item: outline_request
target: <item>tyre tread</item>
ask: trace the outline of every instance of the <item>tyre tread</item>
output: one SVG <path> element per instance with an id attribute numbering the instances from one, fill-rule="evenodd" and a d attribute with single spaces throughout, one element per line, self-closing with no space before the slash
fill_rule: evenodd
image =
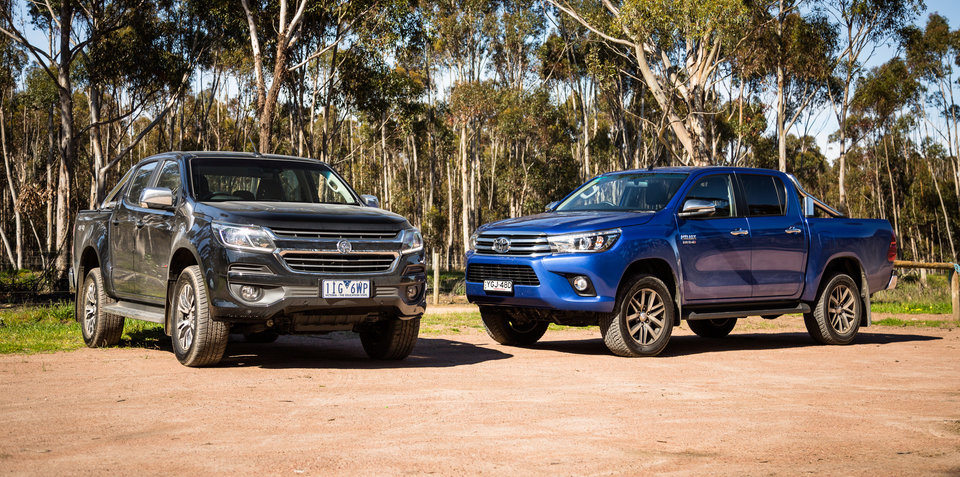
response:
<path id="1" fill-rule="evenodd" d="M 221 360 L 225 352 L 228 341 L 230 327 L 228 323 L 213 320 L 209 311 L 209 300 L 202 274 L 198 265 L 186 267 L 181 274 L 181 281 L 185 274 L 192 283 L 197 295 L 197 321 L 193 345 L 182 358 L 177 355 L 183 365 L 191 367 L 201 367 L 215 365 Z M 173 289 L 178 292 L 180 287 L 178 286 Z M 174 336 L 172 340 L 176 341 L 178 337 Z M 174 347 L 178 346 L 175 342 Z"/>

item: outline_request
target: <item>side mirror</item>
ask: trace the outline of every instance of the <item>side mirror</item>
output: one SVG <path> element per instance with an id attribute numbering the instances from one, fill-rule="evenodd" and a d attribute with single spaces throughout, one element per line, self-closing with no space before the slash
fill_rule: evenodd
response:
<path id="1" fill-rule="evenodd" d="M 709 201 L 698 199 L 689 199 L 684 202 L 682 209 L 678 216 L 687 218 L 692 217 L 705 217 L 713 215 L 716 211 L 716 207 Z"/>
<path id="2" fill-rule="evenodd" d="M 155 187 L 153 188 L 146 188 L 142 191 L 139 203 L 141 207 L 156 209 L 169 209 L 173 207 L 173 194 L 170 189 L 161 187 Z"/>
<path id="3" fill-rule="evenodd" d="M 559 203 L 559 201 L 555 201 L 548 203 L 545 207 L 545 212 L 548 212 L 553 210 Z"/>
<path id="4" fill-rule="evenodd" d="M 379 201 L 376 196 L 367 194 L 368 195 L 361 195 L 361 198 L 367 206 L 377 208 L 381 207 Z"/>
<path id="5" fill-rule="evenodd" d="M 803 213 L 805 217 L 815 217 L 815 203 L 813 198 L 808 196 L 803 196 Z"/>

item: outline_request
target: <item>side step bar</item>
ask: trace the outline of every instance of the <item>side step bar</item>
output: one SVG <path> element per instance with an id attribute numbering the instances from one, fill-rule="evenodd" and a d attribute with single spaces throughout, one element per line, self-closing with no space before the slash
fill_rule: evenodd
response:
<path id="1" fill-rule="evenodd" d="M 706 312 L 691 311 L 685 315 L 683 319 L 690 320 L 705 320 L 714 319 L 743 318 L 749 316 L 780 315 L 789 314 L 805 314 L 811 311 L 809 305 L 802 303 L 794 307 L 763 309 L 737 310 L 728 310 L 712 312 Z"/>
<path id="2" fill-rule="evenodd" d="M 164 323 L 164 310 L 162 307 L 125 301 L 119 301 L 116 303 L 102 307 L 104 311 L 110 313 L 141 320 L 162 324 Z"/>

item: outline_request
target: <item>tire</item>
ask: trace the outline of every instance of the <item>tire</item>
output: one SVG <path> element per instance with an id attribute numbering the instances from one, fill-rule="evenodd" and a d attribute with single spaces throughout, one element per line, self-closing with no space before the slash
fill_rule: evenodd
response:
<path id="1" fill-rule="evenodd" d="M 173 313 L 172 326 L 172 341 L 174 353 L 181 364 L 191 367 L 197 367 L 215 365 L 222 359 L 228 340 L 230 328 L 229 323 L 214 321 L 210 315 L 208 296 L 204 281 L 199 267 L 195 265 L 186 268 L 182 271 L 174 288 L 174 294 L 170 302 L 169 312 Z"/>
<path id="2" fill-rule="evenodd" d="M 94 348 L 112 346 L 119 342 L 124 328 L 124 316 L 104 312 L 102 307 L 116 302 L 105 293 L 103 279 L 99 268 L 94 268 L 88 272 L 82 286 L 77 289 L 76 296 L 76 319 L 80 323 L 83 340 L 88 347 Z"/>
<path id="3" fill-rule="evenodd" d="M 650 357 L 658 355 L 666 346 L 671 336 L 675 317 L 675 309 L 671 295 L 665 284 L 659 279 L 651 275 L 634 276 L 621 286 L 614 312 L 601 318 L 600 325 L 604 343 L 611 352 L 617 355 L 627 357 Z"/>
<path id="4" fill-rule="evenodd" d="M 831 278 L 823 289 L 812 312 L 804 315 L 804 323 L 811 337 L 819 344 L 834 345 L 843 345 L 851 343 L 857 334 L 864 312 L 859 290 L 856 283 L 848 274 L 837 274 Z"/>
<path id="5" fill-rule="evenodd" d="M 402 320 L 398 318 L 394 318 L 374 323 L 363 328 L 359 332 L 361 343 L 366 353 L 370 358 L 382 360 L 401 360 L 407 357 L 412 351 L 417 341 L 420 325 L 420 316 L 407 320 Z"/>
<path id="6" fill-rule="evenodd" d="M 483 324 L 489 336 L 502 345 L 515 346 L 526 346 L 534 344 L 544 335 L 549 325 L 548 321 L 525 320 L 518 320 L 507 310 L 490 307 L 481 307 L 480 311 Z"/>
<path id="7" fill-rule="evenodd" d="M 734 328 L 737 322 L 738 318 L 729 318 L 725 319 L 695 320 L 688 321 L 689 328 L 696 334 L 701 337 L 708 338 L 722 338 L 728 335 Z"/>
<path id="8" fill-rule="evenodd" d="M 244 341 L 250 343 L 259 343 L 263 344 L 268 343 L 273 343 L 278 339 L 279 335 L 277 332 L 268 330 L 258 332 L 250 333 L 243 333 Z"/>

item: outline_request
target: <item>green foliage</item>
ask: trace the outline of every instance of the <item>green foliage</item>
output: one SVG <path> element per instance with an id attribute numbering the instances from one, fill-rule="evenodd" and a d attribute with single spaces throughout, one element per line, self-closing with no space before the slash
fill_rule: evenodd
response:
<path id="1" fill-rule="evenodd" d="M 648 36 L 664 49 L 673 49 L 687 40 L 694 41 L 704 40 L 714 35 L 730 35 L 742 25 L 746 17 L 747 10 L 743 0 L 628 0 L 622 3 L 621 11 L 622 23 L 638 39 L 643 39 Z"/>
<path id="2" fill-rule="evenodd" d="M 47 306 L 19 308 L 0 310 L 0 354 L 26 354 L 75 350 L 84 346 L 80 328 L 74 317 L 74 306 L 70 301 Z M 160 348 L 170 339 L 164 335 L 161 325 L 128 319 L 125 324 L 120 346 L 147 348 Z"/>

